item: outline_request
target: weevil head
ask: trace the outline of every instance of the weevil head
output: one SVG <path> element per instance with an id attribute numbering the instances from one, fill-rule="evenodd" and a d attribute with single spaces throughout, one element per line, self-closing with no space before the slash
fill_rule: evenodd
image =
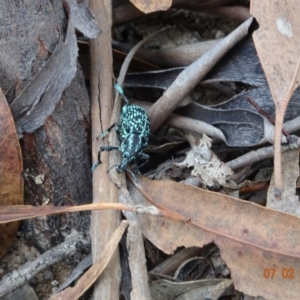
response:
<path id="1" fill-rule="evenodd" d="M 132 164 L 134 162 L 135 158 L 134 156 L 130 156 L 129 152 L 125 151 L 126 152 L 122 153 L 122 163 L 118 166 L 117 171 L 118 173 L 122 173 L 123 172 L 127 169 L 128 165 Z"/>
<path id="2" fill-rule="evenodd" d="M 136 159 L 143 149 L 143 142 L 141 136 L 137 134 L 130 134 L 126 136 L 126 137 L 122 142 L 119 149 L 122 155 L 122 162 L 118 167 L 116 172 L 121 173 L 125 171 L 127 167 L 133 163 Z"/>

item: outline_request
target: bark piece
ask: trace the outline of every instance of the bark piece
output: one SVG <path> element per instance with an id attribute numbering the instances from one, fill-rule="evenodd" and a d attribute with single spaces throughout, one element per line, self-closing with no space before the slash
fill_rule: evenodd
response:
<path id="1" fill-rule="evenodd" d="M 91 24 L 91 27 L 84 25 L 83 19 L 88 25 L 90 20 L 86 18 L 87 10 L 84 5 L 80 5 L 81 10 L 75 5 L 74 0 L 69 0 L 70 8 L 70 12 L 66 37 L 60 36 L 59 42 L 55 50 L 44 67 L 26 87 L 18 97 L 11 103 L 11 110 L 16 123 L 17 131 L 21 137 L 23 132 L 33 132 L 42 125 L 45 121 L 52 113 L 56 105 L 60 99 L 65 88 L 69 86 L 76 72 L 77 67 L 76 62 L 78 54 L 78 50 L 75 32 L 75 28 L 80 29 L 86 35 L 90 37 L 96 37 L 100 31 L 92 18 Z M 92 31 L 88 31 L 87 27 Z"/>

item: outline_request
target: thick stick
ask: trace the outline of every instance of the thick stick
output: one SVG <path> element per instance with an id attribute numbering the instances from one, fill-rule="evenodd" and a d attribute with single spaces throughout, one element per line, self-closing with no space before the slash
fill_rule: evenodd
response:
<path id="1" fill-rule="evenodd" d="M 113 77 L 112 62 L 111 37 L 111 1 L 107 0 L 90 0 L 90 7 L 102 31 L 99 37 L 90 42 L 91 70 L 91 93 L 92 133 L 92 142 L 93 162 L 97 161 L 97 153 L 100 146 L 107 145 L 107 138 L 101 140 L 97 140 L 97 136 L 111 125 L 111 118 L 113 107 L 113 92 L 112 81 Z M 120 222 L 120 213 L 117 211 L 92 212 L 91 230 L 91 234 L 93 261 L 95 261 L 110 237 L 118 226 Z M 105 270 L 101 275 L 95 285 L 94 290 L 94 299 L 112 300 L 119 299 L 119 291 L 120 277 L 118 273 L 120 268 L 118 250 L 117 250 Z M 108 162 L 110 153 L 103 153 L 101 158 L 103 163 L 93 171 L 93 203 L 100 202 L 100 198 L 107 202 L 114 203 L 118 202 L 118 189 L 110 180 L 106 173 L 109 167 Z"/>

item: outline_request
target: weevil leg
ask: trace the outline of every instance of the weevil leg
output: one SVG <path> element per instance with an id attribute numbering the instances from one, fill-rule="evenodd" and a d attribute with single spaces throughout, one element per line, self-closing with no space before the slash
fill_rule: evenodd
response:
<path id="1" fill-rule="evenodd" d="M 100 152 L 106 151 L 119 150 L 119 147 L 117 146 L 104 146 L 100 147 L 99 153 Z"/>
<path id="2" fill-rule="evenodd" d="M 98 161 L 93 164 L 91 168 L 91 171 L 94 171 L 99 164 L 101 164 L 101 151 L 98 151 L 98 153 L 97 157 Z"/>
<path id="3" fill-rule="evenodd" d="M 108 174 L 111 170 L 112 169 L 116 167 L 118 167 L 118 165 L 113 165 L 113 166 L 109 168 L 106 172 Z"/>
<path id="4" fill-rule="evenodd" d="M 93 172 L 101 162 L 97 162 L 93 164 L 91 168 L 92 173 Z"/>
<path id="5" fill-rule="evenodd" d="M 139 172 L 139 168 L 140 168 L 146 164 L 147 164 L 150 158 L 150 156 L 144 153 L 140 154 L 138 157 L 138 159 L 143 160 L 145 161 L 141 163 L 141 164 L 134 168 L 135 171 L 138 172 Z"/>
<path id="6" fill-rule="evenodd" d="M 101 147 L 100 148 L 100 149 L 98 153 L 98 162 L 94 163 L 92 167 L 91 168 L 91 169 L 93 172 L 100 163 L 101 165 L 101 152 L 106 151 L 119 150 L 119 147 L 115 146 L 103 146 Z"/>
<path id="7" fill-rule="evenodd" d="M 118 124 L 116 123 L 113 124 L 106 130 L 100 134 L 97 138 L 101 138 L 102 140 L 109 132 L 110 134 L 110 131 Z"/>

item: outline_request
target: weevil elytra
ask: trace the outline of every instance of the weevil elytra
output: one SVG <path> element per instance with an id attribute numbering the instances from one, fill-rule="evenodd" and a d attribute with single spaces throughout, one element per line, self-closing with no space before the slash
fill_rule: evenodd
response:
<path id="1" fill-rule="evenodd" d="M 116 131 L 120 142 L 120 146 L 104 146 L 100 147 L 99 154 L 99 158 L 102 151 L 106 151 L 119 150 L 122 156 L 122 160 L 121 164 L 117 166 L 117 172 L 120 173 L 124 172 L 128 166 L 139 160 L 145 161 L 138 167 L 140 167 L 147 163 L 149 159 L 149 155 L 143 153 L 144 148 L 148 145 L 149 136 L 150 132 L 150 121 L 148 116 L 146 112 L 143 108 L 139 106 L 134 104 L 130 104 L 127 98 L 124 94 L 122 88 L 116 84 L 115 88 L 120 94 L 120 96 L 125 100 L 125 104 L 122 108 L 119 122 L 113 125 L 106 131 L 100 136 L 103 137 L 116 125 L 117 125 Z M 98 163 L 91 168 L 95 169 Z"/>

